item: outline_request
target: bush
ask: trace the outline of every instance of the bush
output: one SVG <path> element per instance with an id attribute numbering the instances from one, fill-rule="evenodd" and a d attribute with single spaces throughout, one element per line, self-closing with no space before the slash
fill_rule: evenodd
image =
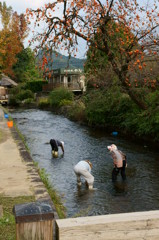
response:
<path id="1" fill-rule="evenodd" d="M 49 97 L 49 101 L 51 106 L 56 108 L 59 107 L 60 107 L 61 102 L 65 100 L 73 101 L 73 93 L 68 90 L 65 88 L 58 88 L 54 90 L 50 93 Z"/>
<path id="2" fill-rule="evenodd" d="M 86 121 L 85 108 L 85 104 L 81 101 L 77 101 L 72 104 L 70 110 L 69 108 L 69 112 L 68 115 L 69 113 L 69 118 L 76 121 Z"/>
<path id="3" fill-rule="evenodd" d="M 85 97 L 86 101 L 86 113 L 87 119 L 90 125 L 94 124 L 97 125 L 102 125 L 111 124 L 111 125 L 118 119 L 114 119 L 114 114 L 115 112 L 115 116 L 119 110 L 118 109 L 118 105 L 120 101 L 121 94 L 118 90 L 118 89 L 113 88 L 109 91 L 107 91 L 95 90 L 90 92 L 89 96 Z"/>
<path id="4" fill-rule="evenodd" d="M 31 98 L 33 99 L 34 97 L 34 95 L 32 91 L 30 90 L 20 90 L 22 91 L 18 93 L 16 97 L 18 100 L 22 101 L 26 99 Z"/>
<path id="5" fill-rule="evenodd" d="M 63 106 L 68 106 L 69 104 L 69 106 L 73 104 L 72 100 L 71 100 L 64 99 L 60 101 L 60 107 Z"/>
<path id="6" fill-rule="evenodd" d="M 50 103 L 49 104 L 48 98 L 40 98 L 39 103 L 38 101 L 38 106 L 43 109 L 43 108 L 48 107 L 49 107 Z"/>
<path id="7" fill-rule="evenodd" d="M 28 81 L 26 84 L 26 88 L 30 90 L 35 93 L 37 92 L 41 92 L 42 91 L 42 87 L 43 85 L 49 83 L 45 80 L 46 81 L 42 80 L 38 80 L 36 81 Z"/>
<path id="8" fill-rule="evenodd" d="M 141 110 L 130 98 L 127 94 L 119 92 L 119 89 L 112 88 L 106 91 L 102 91 L 96 90 L 90 92 L 90 94 L 84 97 L 86 105 L 86 115 L 88 123 L 91 125 L 106 127 L 113 126 L 117 127 L 118 129 L 133 133 L 135 135 L 141 137 L 146 137 L 152 136 L 155 142 L 159 140 L 159 106 L 158 101 L 159 93 L 157 92 L 147 94 L 146 98 L 148 105 L 148 110 Z"/>
<path id="9" fill-rule="evenodd" d="M 9 98 L 9 105 L 14 106 L 19 106 L 20 102 L 16 97 L 15 95 L 11 95 Z"/>
<path id="10" fill-rule="evenodd" d="M 24 100 L 25 105 L 26 104 L 30 104 L 35 102 L 34 101 L 33 98 L 28 98 Z"/>

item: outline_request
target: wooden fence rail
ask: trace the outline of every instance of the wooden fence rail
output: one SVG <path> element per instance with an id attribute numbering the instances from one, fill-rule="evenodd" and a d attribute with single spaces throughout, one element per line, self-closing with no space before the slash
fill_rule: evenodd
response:
<path id="1" fill-rule="evenodd" d="M 116 240 L 159 240 L 159 211 L 148 211 L 146 212 L 136 212 L 130 213 L 116 214 L 97 216 L 84 217 L 76 218 L 63 219 L 56 220 L 57 240 Z"/>

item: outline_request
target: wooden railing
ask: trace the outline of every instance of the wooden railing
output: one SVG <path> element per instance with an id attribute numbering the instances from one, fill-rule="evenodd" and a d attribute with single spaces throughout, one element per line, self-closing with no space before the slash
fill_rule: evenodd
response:
<path id="1" fill-rule="evenodd" d="M 69 83 L 66 85 L 63 83 L 48 83 L 50 84 L 43 85 L 42 91 L 45 92 L 49 92 L 56 88 L 60 87 L 64 87 L 68 89 L 73 91 L 74 90 L 79 90 L 79 91 L 81 90 L 78 83 Z"/>
<path id="2" fill-rule="evenodd" d="M 159 240 L 159 211 L 147 211 L 145 212 L 137 212 L 117 214 L 113 214 L 97 216 L 84 217 L 76 218 L 63 219 L 56 220 L 57 236 L 56 240 L 82 240 L 80 239 L 87 240 Z"/>

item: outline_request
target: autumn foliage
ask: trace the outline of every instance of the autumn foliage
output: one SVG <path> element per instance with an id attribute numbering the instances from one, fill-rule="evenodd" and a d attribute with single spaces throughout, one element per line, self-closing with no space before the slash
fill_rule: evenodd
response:
<path id="1" fill-rule="evenodd" d="M 131 88 L 130 80 L 132 82 L 131 73 L 136 69 L 142 72 L 148 61 L 153 59 L 154 62 L 158 57 L 158 47 L 159 5 L 159 0 L 144 1 L 130 0 L 58 0 L 55 2 L 49 3 L 42 7 L 35 10 L 27 9 L 26 15 L 29 23 L 33 18 L 35 27 L 39 28 L 38 34 L 35 34 L 32 40 L 34 44 L 38 42 L 37 48 L 48 47 L 48 45 L 55 50 L 69 50 L 67 52 L 75 55 L 78 48 L 78 41 L 80 37 L 87 42 L 87 46 L 99 50 L 107 55 L 108 60 L 111 65 L 114 72 L 117 76 L 121 84 L 130 96 L 141 108 L 145 109 L 146 106 Z M 45 30 L 40 28 L 42 22 L 45 22 Z"/>
<path id="2" fill-rule="evenodd" d="M 2 29 L 0 31 L 0 63 L 1 69 L 4 73 L 8 75 L 13 76 L 12 66 L 16 63 L 17 59 L 16 60 L 16 56 L 23 48 L 23 42 L 25 38 L 27 35 L 27 23 L 25 19 L 24 14 L 19 15 L 15 12 L 13 12 L 12 8 L 6 6 L 5 2 L 3 3 L 0 2 L 0 13 Z"/>

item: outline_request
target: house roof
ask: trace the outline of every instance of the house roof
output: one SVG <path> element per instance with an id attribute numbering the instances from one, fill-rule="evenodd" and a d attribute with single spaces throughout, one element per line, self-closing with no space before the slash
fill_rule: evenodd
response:
<path id="1" fill-rule="evenodd" d="M 4 86 L 9 87 L 16 86 L 19 85 L 7 76 L 3 74 L 1 74 L 0 85 L 0 86 Z"/>

